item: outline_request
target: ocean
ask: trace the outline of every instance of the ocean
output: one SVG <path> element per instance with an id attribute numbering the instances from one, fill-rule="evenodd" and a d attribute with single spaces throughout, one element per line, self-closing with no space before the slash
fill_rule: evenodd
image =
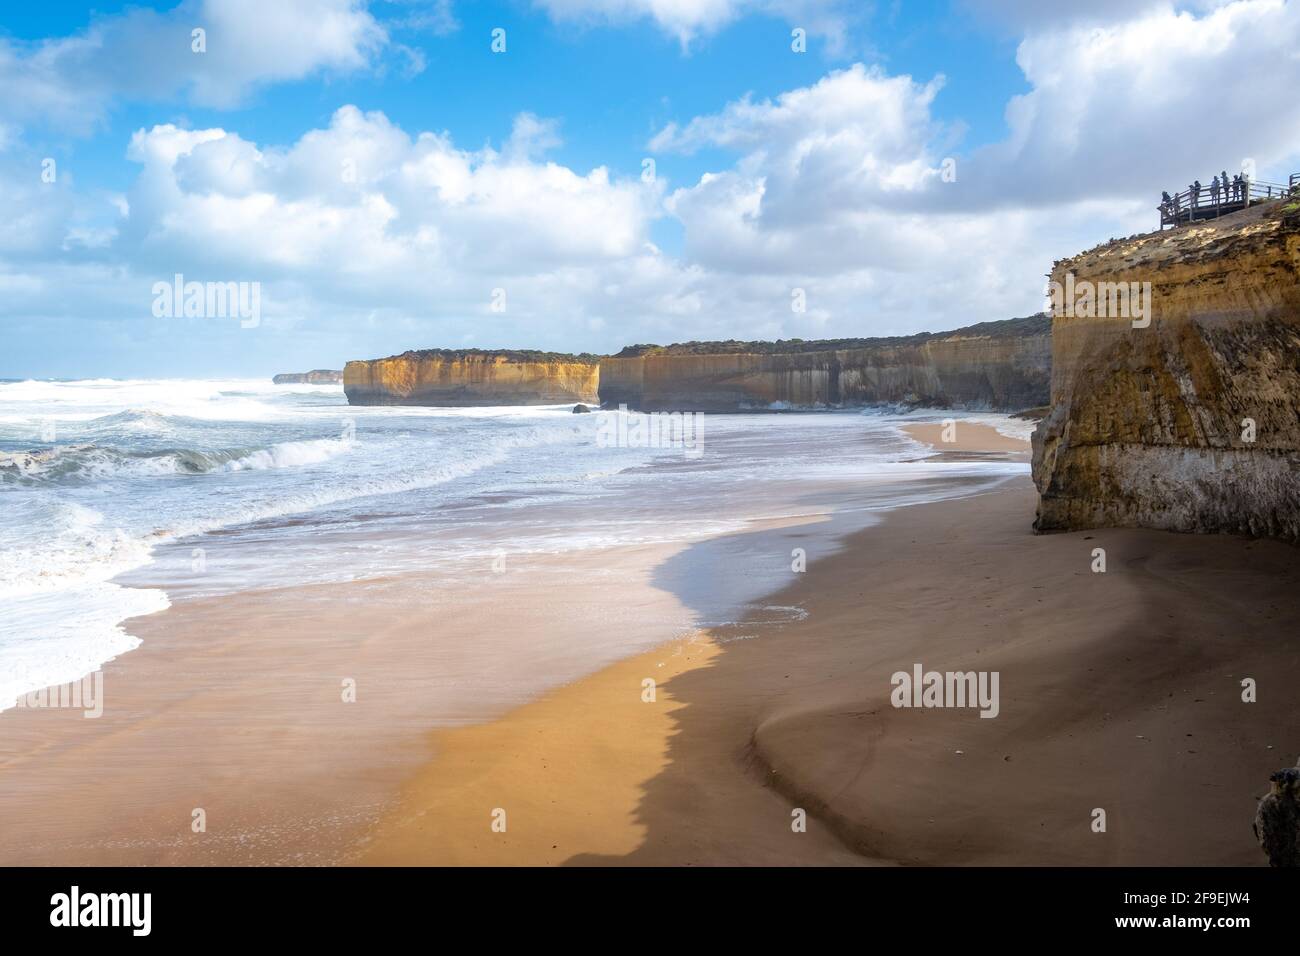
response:
<path id="1" fill-rule="evenodd" d="M 0 584 L 0 711 L 29 691 L 78 680 L 140 644 L 123 622 L 165 609 L 174 601 L 285 586 L 359 580 L 418 570 L 471 581 L 517 557 L 725 536 L 757 519 L 799 519 L 790 491 L 815 482 L 864 525 L 891 507 L 984 491 L 1028 466 L 1003 460 L 937 461 L 898 427 L 905 422 L 967 416 L 1023 436 L 1027 426 L 1001 416 L 929 412 L 855 411 L 703 416 L 698 447 L 643 447 L 634 430 L 610 428 L 613 412 L 573 415 L 570 406 L 451 409 L 348 406 L 340 386 L 274 385 L 262 380 L 90 380 L 0 382 Z M 724 620 L 779 583 L 771 561 L 748 568 L 742 553 L 723 584 L 710 583 L 694 607 L 697 627 Z"/>

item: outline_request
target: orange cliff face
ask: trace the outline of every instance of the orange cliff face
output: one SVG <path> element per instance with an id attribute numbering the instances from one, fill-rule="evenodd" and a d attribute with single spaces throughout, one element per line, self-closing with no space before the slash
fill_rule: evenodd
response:
<path id="1" fill-rule="evenodd" d="M 745 412 L 789 408 L 848 407 L 893 403 L 1017 411 L 1047 403 L 1051 356 L 1050 321 L 1041 315 L 977 325 L 951 332 L 884 338 L 818 341 L 685 343 L 671 346 L 633 346 L 617 356 L 566 355 L 526 351 L 424 350 L 381 359 L 348 362 L 343 377 L 346 396 L 353 405 L 494 405 L 583 403 L 648 411 Z"/>
<path id="2" fill-rule="evenodd" d="M 892 338 L 784 343 L 691 343 L 666 347 L 633 347 L 623 355 L 601 359 L 601 399 L 606 407 L 622 404 L 644 411 L 754 411 L 784 408 L 861 406 L 884 403 L 904 403 L 942 407 L 1019 410 L 1047 404 L 1051 355 L 1050 322 L 1044 315 L 987 323 L 951 332 Z"/>
<path id="3" fill-rule="evenodd" d="M 377 405 L 483 406 L 582 403 L 595 404 L 598 400 L 599 365 L 595 357 L 557 355 L 553 353 L 428 350 L 373 360 L 349 361 L 343 372 L 344 390 L 350 405 Z"/>
<path id="4" fill-rule="evenodd" d="M 1279 201 L 1216 220 L 1110 243 L 1055 265 L 1052 282 L 1094 294 L 1094 304 L 1056 316 L 1053 325 L 1052 411 L 1035 432 L 1033 472 L 1040 494 L 1036 530 L 1053 531 L 1108 526 L 1138 526 L 1190 532 L 1223 532 L 1273 536 L 1300 542 L 1300 208 Z M 1116 313 L 1112 302 L 1101 308 L 1107 289 L 1149 290 L 1149 301 Z"/>

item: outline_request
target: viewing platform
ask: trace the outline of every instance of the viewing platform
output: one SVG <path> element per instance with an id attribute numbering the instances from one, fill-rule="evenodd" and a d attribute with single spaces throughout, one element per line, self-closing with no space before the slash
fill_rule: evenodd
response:
<path id="1" fill-rule="evenodd" d="M 1300 174 L 1291 174 L 1286 185 L 1246 179 L 1238 184 L 1230 181 L 1216 191 L 1210 186 L 1202 186 L 1199 191 L 1190 188 L 1174 195 L 1157 207 L 1161 217 L 1160 228 L 1175 227 L 1192 222 L 1213 219 L 1239 211 L 1260 203 L 1291 197 L 1300 198 Z"/>

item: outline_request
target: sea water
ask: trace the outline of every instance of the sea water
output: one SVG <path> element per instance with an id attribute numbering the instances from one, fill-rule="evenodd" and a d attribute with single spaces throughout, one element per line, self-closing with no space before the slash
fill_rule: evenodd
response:
<path id="1" fill-rule="evenodd" d="M 842 489 L 838 506 L 868 514 L 893 507 L 978 491 L 1026 468 L 1007 461 L 935 462 L 900 430 L 899 423 L 947 415 L 840 412 L 704 416 L 701 450 L 610 443 L 609 411 L 573 415 L 570 406 L 453 409 L 349 406 L 340 386 L 275 385 L 259 380 L 0 381 L 0 710 L 28 691 L 75 681 L 139 644 L 122 622 L 169 607 L 169 601 L 252 589 L 348 580 L 412 571 L 467 574 L 496 556 L 699 539 L 726 534 L 760 518 L 799 518 L 791 490 L 807 485 Z M 742 568 L 731 590 L 713 588 L 706 619 L 763 592 L 774 583 Z M 1014 432 L 1016 425 L 997 415 L 977 419 Z"/>

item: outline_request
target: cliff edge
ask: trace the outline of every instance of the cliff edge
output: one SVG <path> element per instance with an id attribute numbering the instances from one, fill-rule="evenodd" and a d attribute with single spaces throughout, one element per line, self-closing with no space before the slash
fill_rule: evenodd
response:
<path id="1" fill-rule="evenodd" d="M 351 405 L 397 405 L 476 406 L 578 403 L 595 404 L 598 400 L 599 359 L 595 356 L 540 352 L 528 350 L 438 350 L 411 351 L 383 359 L 348 361 L 343 372 L 345 395 Z"/>
<path id="2" fill-rule="evenodd" d="M 1033 476 L 1041 496 L 1034 528 L 1041 532 L 1108 526 L 1136 526 L 1179 531 L 1239 533 L 1300 541 L 1300 204 L 1282 200 L 1220 219 L 1106 244 L 1054 265 L 1052 283 L 1101 292 L 1092 307 L 1053 309 L 1051 411 L 1033 435 Z M 1094 315 L 1116 283 L 1149 296 L 1144 317 Z"/>
<path id="3" fill-rule="evenodd" d="M 316 369 L 307 372 L 297 373 L 279 373 L 272 378 L 273 384 L 340 384 L 343 380 L 343 372 L 339 370 Z"/>
<path id="4" fill-rule="evenodd" d="M 638 345 L 601 360 L 600 397 L 606 408 L 623 404 L 644 411 L 756 411 L 790 407 L 838 407 L 890 403 L 1011 410 L 1047 404 L 1051 357 L 1050 320 L 1045 314 L 1023 318 L 983 323 L 949 332 L 916 334 L 912 336 L 812 341 L 742 342 L 690 342 L 668 346 Z"/>

